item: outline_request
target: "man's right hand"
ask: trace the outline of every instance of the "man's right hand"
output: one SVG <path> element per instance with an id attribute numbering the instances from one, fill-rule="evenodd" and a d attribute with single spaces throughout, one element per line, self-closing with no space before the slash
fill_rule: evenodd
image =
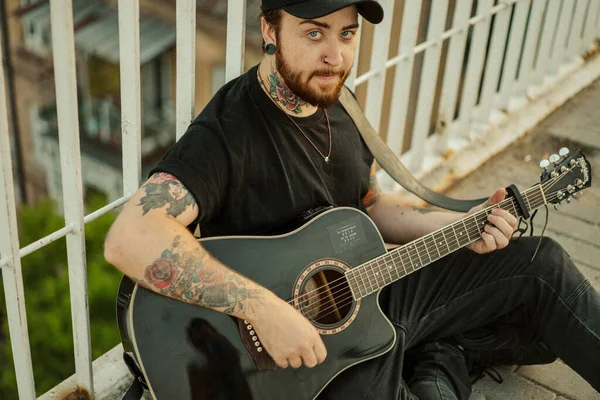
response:
<path id="1" fill-rule="evenodd" d="M 270 293 L 269 298 L 250 321 L 265 348 L 278 366 L 282 368 L 292 367 L 297 368 L 303 365 L 311 368 L 321 363 L 325 360 L 327 353 L 324 343 L 316 329 L 298 310 L 294 309 L 291 305 Z"/>

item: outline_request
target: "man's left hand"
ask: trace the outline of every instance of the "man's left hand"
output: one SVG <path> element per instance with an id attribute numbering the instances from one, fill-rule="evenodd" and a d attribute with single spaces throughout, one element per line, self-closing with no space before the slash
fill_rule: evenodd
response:
<path id="1" fill-rule="evenodd" d="M 487 218 L 488 223 L 485 224 L 482 234 L 480 239 L 468 245 L 467 248 L 477 253 L 482 254 L 488 253 L 497 249 L 501 249 L 507 246 L 517 224 L 517 218 L 507 211 L 499 208 L 493 208 Z M 471 215 L 500 202 L 506 197 L 506 191 L 504 188 L 500 188 L 484 203 L 471 209 L 467 215 Z"/>

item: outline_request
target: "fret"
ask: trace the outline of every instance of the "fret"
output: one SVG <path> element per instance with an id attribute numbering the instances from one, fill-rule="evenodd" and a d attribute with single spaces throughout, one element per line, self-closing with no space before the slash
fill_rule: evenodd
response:
<path id="1" fill-rule="evenodd" d="M 451 250 L 449 251 L 451 252 L 455 250 L 459 247 L 458 245 L 458 241 L 454 234 L 449 230 L 453 229 L 450 227 L 446 227 L 441 230 L 448 241 L 449 246 Z"/>
<path id="2" fill-rule="evenodd" d="M 389 283 L 393 282 L 393 278 L 392 278 L 390 270 L 388 265 L 385 259 L 385 257 L 389 257 L 387 255 L 386 256 L 381 258 L 381 261 L 383 264 L 382 276 L 384 277 L 384 280 L 389 280 L 388 284 Z M 385 270 L 385 271 L 389 277 L 390 278 L 386 278 L 384 274 L 383 275 L 383 270 Z"/>
<path id="3" fill-rule="evenodd" d="M 390 258 L 390 256 L 388 253 L 386 256 L 382 258 L 385 269 L 389 276 L 390 282 L 388 283 L 390 283 L 394 282 L 394 278 L 392 275 L 392 265 L 394 265 L 393 261 L 388 264 L 388 263 L 385 258 L 387 257 Z"/>
<path id="4" fill-rule="evenodd" d="M 364 293 L 365 293 L 363 297 L 367 295 L 369 293 L 367 285 L 368 281 L 366 280 L 365 279 L 365 272 L 366 268 L 364 267 L 363 267 L 359 270 L 358 274 L 362 283 L 364 289 Z"/>
<path id="5" fill-rule="evenodd" d="M 392 282 L 400 278 L 396 263 L 396 252 L 392 251 L 394 252 L 389 253 L 388 257 L 390 262 L 389 268 L 390 274 L 392 278 Z M 395 278 L 392 272 L 393 272 L 397 275 Z"/>
<path id="6" fill-rule="evenodd" d="M 404 251 L 404 248 L 402 247 L 398 250 L 397 254 L 401 264 L 404 271 L 404 275 L 401 276 L 405 276 L 409 274 L 407 269 L 406 268 L 406 264 L 405 264 L 402 251 Z"/>
<path id="7" fill-rule="evenodd" d="M 443 257 L 442 256 L 437 245 L 437 240 L 436 242 L 435 234 L 431 234 L 427 236 L 430 237 L 434 245 L 435 249 L 437 253 L 437 258 L 435 259 L 439 259 Z"/>
<path id="8" fill-rule="evenodd" d="M 434 261 L 434 260 L 431 256 L 427 247 L 428 247 L 426 242 L 425 239 L 422 239 L 422 241 L 428 257 L 429 258 L 429 262 L 426 264 L 428 264 Z"/>
<path id="9" fill-rule="evenodd" d="M 529 198 L 528 199 L 528 195 L 526 192 L 525 196 L 523 196 L 527 204 L 528 210 L 530 210 L 531 212 L 532 209 Z"/>
<path id="10" fill-rule="evenodd" d="M 463 219 L 461 220 L 465 231 L 467 235 L 468 241 L 469 244 L 470 242 L 471 244 L 472 240 L 469 234 L 469 230 L 466 225 L 465 220 L 466 219 Z"/>
<path id="11" fill-rule="evenodd" d="M 444 233 L 444 231 L 442 228 L 441 232 L 445 242 L 448 249 L 448 254 L 449 254 L 453 251 L 450 248 L 448 241 Z"/>
<path id="12" fill-rule="evenodd" d="M 515 202 L 514 199 L 511 198 L 511 199 L 510 203 L 513 209 L 513 215 L 518 218 L 520 216 L 518 212 L 518 211 L 515 206 Z"/>
<path id="13" fill-rule="evenodd" d="M 407 248 L 407 253 L 410 261 L 410 265 L 412 269 L 411 273 L 412 272 L 414 272 L 416 270 L 415 265 L 418 267 L 418 263 L 417 265 L 413 260 L 413 259 L 410 254 L 410 249 L 414 246 L 410 245 Z"/>
<path id="14" fill-rule="evenodd" d="M 365 273 L 365 275 L 369 284 L 368 293 L 370 293 L 374 290 L 375 286 L 372 282 L 371 277 L 373 270 L 372 264 L 370 262 L 366 264 Z"/>
<path id="15" fill-rule="evenodd" d="M 451 224 L 451 227 L 453 231 L 455 236 L 457 239 L 458 247 L 462 247 L 463 245 L 460 240 L 462 235 L 465 233 L 461 232 L 458 235 L 457 233 L 454 225 L 456 224 Z M 463 235 L 462 237 L 464 237 Z"/>
<path id="16" fill-rule="evenodd" d="M 384 269 L 382 269 L 381 263 L 381 259 L 377 259 L 376 264 L 377 270 L 375 274 L 377 278 L 376 277 L 377 280 L 378 288 L 382 287 L 386 285 L 386 279 L 383 273 Z M 379 281 L 381 280 L 382 282 Z M 382 284 L 383 281 L 383 286 Z"/>
<path id="17" fill-rule="evenodd" d="M 481 229 L 480 227 L 480 223 L 478 219 L 477 220 L 477 215 L 483 215 L 483 213 L 481 212 L 479 213 L 474 215 L 473 217 L 475 221 L 475 225 L 479 234 L 479 236 L 481 236 L 483 232 L 483 228 L 482 227 L 485 223 L 485 221 L 484 220 L 481 224 Z"/>
<path id="18" fill-rule="evenodd" d="M 355 275 L 355 269 L 353 269 L 346 272 L 346 276 L 350 287 L 355 299 L 357 300 L 362 297 L 362 293 L 360 292 L 360 288 L 358 284 L 358 282 Z"/>
<path id="19" fill-rule="evenodd" d="M 423 261 L 422 254 L 422 252 L 419 247 L 421 243 L 421 240 L 417 240 L 419 241 L 415 241 L 414 247 L 418 257 L 420 263 L 419 267 L 422 267 L 427 264 L 427 263 Z"/>

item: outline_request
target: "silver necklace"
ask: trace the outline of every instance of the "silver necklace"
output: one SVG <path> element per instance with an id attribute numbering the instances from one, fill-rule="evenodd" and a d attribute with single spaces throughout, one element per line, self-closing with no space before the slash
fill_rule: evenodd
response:
<path id="1" fill-rule="evenodd" d="M 331 176 L 332 169 L 330 163 L 330 159 L 332 151 L 332 135 L 331 131 L 330 122 L 326 109 L 323 109 L 327 122 L 328 127 L 329 147 L 328 154 L 326 155 L 321 151 L 309 137 L 300 127 L 287 112 L 283 112 L 297 128 L 312 146 L 320 155 L 324 159 L 323 167 L 324 171 Z M 268 90 L 265 85 L 260 74 L 259 68 L 257 68 L 257 76 L 259 80 L 261 85 L 265 91 L 271 101 L 280 108 L 281 108 L 270 95 Z"/>

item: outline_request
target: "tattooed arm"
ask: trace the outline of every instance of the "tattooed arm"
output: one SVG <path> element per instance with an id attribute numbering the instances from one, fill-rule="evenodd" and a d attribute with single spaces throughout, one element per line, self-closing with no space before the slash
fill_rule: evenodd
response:
<path id="1" fill-rule="evenodd" d="M 199 209 L 193 197 L 181 182 L 171 175 L 164 173 L 157 173 L 152 176 L 125 205 L 121 213 L 111 228 L 105 243 L 105 258 L 139 284 L 162 295 L 222 312 L 250 321 L 268 352 L 280 367 L 315 366 L 326 358 L 326 349 L 316 329 L 297 311 L 270 291 L 224 265 L 209 254 L 186 228 L 198 215 Z"/>
<path id="2" fill-rule="evenodd" d="M 384 194 L 379 187 L 375 173 L 375 168 L 372 167 L 370 177 L 370 187 L 366 195 L 363 199 L 363 203 L 367 210 L 368 215 L 372 218 L 387 243 L 403 244 L 423 236 L 455 221 L 465 215 L 457 213 L 433 211 L 418 208 L 410 206 L 401 196 L 396 195 Z"/>
<path id="3" fill-rule="evenodd" d="M 199 209 L 192 195 L 178 179 L 168 173 L 155 173 L 128 202 L 110 230 L 105 243 L 105 258 L 141 285 L 168 297 L 210 308 L 246 319 L 252 316 L 270 292 L 225 266 L 205 251 L 194 237 L 185 227 L 198 216 Z"/>

